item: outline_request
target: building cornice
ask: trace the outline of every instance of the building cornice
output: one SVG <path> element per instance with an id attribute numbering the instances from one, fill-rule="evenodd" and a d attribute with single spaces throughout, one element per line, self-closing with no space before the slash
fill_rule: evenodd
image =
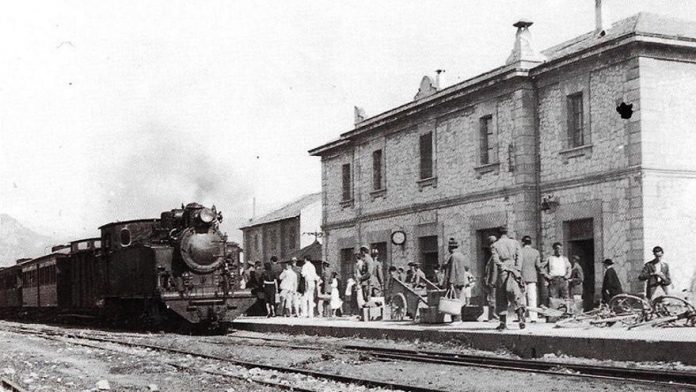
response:
<path id="1" fill-rule="evenodd" d="M 536 191 L 535 184 L 523 184 L 510 187 L 504 187 L 447 198 L 425 203 L 416 203 L 406 206 L 363 215 L 350 219 L 326 223 L 323 227 L 324 231 L 348 227 L 361 223 L 396 217 L 408 214 L 451 207 L 459 205 L 513 196 L 526 192 L 532 193 Z M 548 193 L 583 186 L 587 186 L 616 181 L 640 174 L 644 171 L 679 174 L 686 171 L 678 171 L 643 169 L 639 166 L 630 167 L 586 175 L 560 180 L 548 181 L 541 184 L 541 193 Z M 696 178 L 696 171 L 688 171 L 692 176 Z"/>
<path id="2" fill-rule="evenodd" d="M 542 193 L 546 193 L 574 188 L 581 186 L 588 186 L 601 183 L 617 181 L 628 177 L 632 175 L 636 175 L 641 173 L 641 167 L 637 165 L 629 167 L 602 172 L 601 173 L 585 174 L 570 178 L 542 182 L 540 186 Z"/>
<path id="3" fill-rule="evenodd" d="M 328 223 L 324 225 L 323 230 L 329 230 L 344 227 L 349 227 L 354 225 L 359 222 L 366 222 L 395 217 L 407 214 L 440 209 L 470 203 L 513 196 L 525 192 L 533 192 L 536 187 L 532 184 L 522 184 L 509 187 L 501 187 L 490 190 L 466 194 L 453 197 L 444 198 L 430 202 L 420 203 L 416 203 L 403 207 L 385 210 L 379 212 L 363 214 L 355 218 Z"/>

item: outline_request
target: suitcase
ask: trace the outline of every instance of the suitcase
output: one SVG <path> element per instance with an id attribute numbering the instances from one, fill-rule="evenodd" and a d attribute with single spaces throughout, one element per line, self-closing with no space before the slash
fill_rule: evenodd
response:
<path id="1" fill-rule="evenodd" d="M 429 307 L 420 308 L 419 310 L 420 322 L 427 324 L 439 324 L 444 323 L 444 318 L 445 314 L 438 311 L 438 306 L 427 306 Z"/>
<path id="2" fill-rule="evenodd" d="M 461 317 L 462 321 L 477 321 L 479 317 L 483 314 L 484 310 L 482 306 L 474 305 L 466 305 L 461 307 Z"/>

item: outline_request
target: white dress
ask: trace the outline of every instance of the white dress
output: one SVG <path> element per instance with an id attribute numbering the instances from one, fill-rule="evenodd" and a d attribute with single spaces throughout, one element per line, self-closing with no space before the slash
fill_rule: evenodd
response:
<path id="1" fill-rule="evenodd" d="M 340 299 L 338 287 L 338 280 L 334 277 L 331 282 L 331 293 L 330 306 L 332 310 L 338 309 L 341 308 L 342 304 L 342 300 Z"/>

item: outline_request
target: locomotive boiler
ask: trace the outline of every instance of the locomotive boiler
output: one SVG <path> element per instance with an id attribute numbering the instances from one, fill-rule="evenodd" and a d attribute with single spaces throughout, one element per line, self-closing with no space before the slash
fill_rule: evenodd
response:
<path id="1" fill-rule="evenodd" d="M 0 270 L 0 314 L 31 315 L 33 319 L 75 316 L 91 317 L 109 324 L 171 329 L 187 332 L 192 329 L 225 331 L 230 325 L 232 320 L 248 309 L 256 300 L 249 290 L 239 290 L 239 257 L 241 250 L 237 244 L 229 241 L 219 228 L 222 216 L 215 207 L 207 208 L 195 202 L 177 209 L 163 212 L 159 219 L 143 219 L 108 223 L 100 227 L 101 237 L 74 241 L 70 245 L 53 247 L 52 254 L 35 259 L 20 260 L 16 266 Z"/>

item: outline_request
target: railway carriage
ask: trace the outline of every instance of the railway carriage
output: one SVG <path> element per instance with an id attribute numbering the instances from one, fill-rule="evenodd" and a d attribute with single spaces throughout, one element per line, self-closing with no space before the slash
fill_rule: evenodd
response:
<path id="1" fill-rule="evenodd" d="M 0 315 L 10 312 L 14 312 L 22 306 L 22 282 L 21 267 L 17 265 L 16 265 L 0 269 Z"/>
<path id="2" fill-rule="evenodd" d="M 51 253 L 51 254 L 27 261 L 20 264 L 22 273 L 22 308 L 56 308 L 58 304 L 57 301 L 57 264 L 68 256 L 62 253 Z"/>

